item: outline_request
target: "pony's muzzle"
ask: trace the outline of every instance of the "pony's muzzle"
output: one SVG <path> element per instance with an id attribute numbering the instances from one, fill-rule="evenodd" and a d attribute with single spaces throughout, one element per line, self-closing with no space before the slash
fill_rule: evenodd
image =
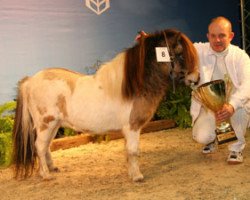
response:
<path id="1" fill-rule="evenodd" d="M 193 72 L 189 74 L 188 74 L 185 79 L 185 83 L 188 87 L 189 86 L 192 84 L 193 85 L 197 85 L 200 79 L 200 77 L 199 72 Z"/>

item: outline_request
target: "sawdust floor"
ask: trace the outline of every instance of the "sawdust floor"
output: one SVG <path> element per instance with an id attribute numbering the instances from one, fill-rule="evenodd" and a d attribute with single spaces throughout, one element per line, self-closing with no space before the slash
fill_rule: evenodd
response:
<path id="1" fill-rule="evenodd" d="M 60 150 L 53 152 L 54 163 L 60 168 L 60 172 L 53 174 L 55 179 L 48 181 L 43 181 L 35 174 L 30 178 L 23 181 L 13 180 L 11 169 L 0 169 L 0 199 L 3 200 L 69 200 L 93 199 L 124 200 L 153 200 L 157 199 L 178 200 L 200 199 L 211 200 L 246 200 L 250 199 L 250 147 L 249 143 L 244 152 L 244 163 L 239 165 L 227 165 L 226 160 L 228 152 L 226 145 L 220 146 L 217 152 L 213 154 L 204 156 L 200 152 L 201 146 L 193 141 L 191 135 L 191 129 L 181 129 L 176 128 L 152 133 L 142 134 L 140 142 L 140 164 L 141 170 L 145 177 L 144 182 L 134 183 L 127 176 L 126 162 L 124 150 L 124 140 L 120 139 L 98 144 L 94 144 L 90 143 L 79 147 L 66 150 Z M 248 131 L 247 136 L 248 143 L 250 139 L 250 131 Z"/>

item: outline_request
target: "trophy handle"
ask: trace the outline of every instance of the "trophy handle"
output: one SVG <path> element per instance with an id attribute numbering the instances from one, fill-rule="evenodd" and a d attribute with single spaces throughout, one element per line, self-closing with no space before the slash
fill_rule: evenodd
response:
<path id="1" fill-rule="evenodd" d="M 198 91 L 197 93 L 197 89 L 194 89 L 192 92 L 192 96 L 199 102 L 201 103 L 202 101 L 201 95 L 200 95 Z"/>

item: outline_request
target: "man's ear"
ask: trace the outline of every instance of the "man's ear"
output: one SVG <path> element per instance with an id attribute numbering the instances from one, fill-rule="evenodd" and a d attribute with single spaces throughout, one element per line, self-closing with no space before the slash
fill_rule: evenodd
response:
<path id="1" fill-rule="evenodd" d="M 233 33 L 235 32 L 231 32 L 230 35 L 230 39 L 233 40 L 235 34 Z"/>
<path id="2" fill-rule="evenodd" d="M 209 33 L 206 34 L 208 41 L 209 39 Z"/>

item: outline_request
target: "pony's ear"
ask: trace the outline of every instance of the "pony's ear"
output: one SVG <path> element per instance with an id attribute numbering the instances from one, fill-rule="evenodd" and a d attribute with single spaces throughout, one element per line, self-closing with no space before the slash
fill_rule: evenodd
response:
<path id="1" fill-rule="evenodd" d="M 143 31 L 139 31 L 135 39 L 135 41 L 139 42 L 145 39 L 148 35 L 147 33 L 142 30 Z"/>
<path id="2" fill-rule="evenodd" d="M 181 32 L 178 32 L 175 37 L 177 42 L 179 42 L 177 43 L 181 42 L 182 37 Z"/>

